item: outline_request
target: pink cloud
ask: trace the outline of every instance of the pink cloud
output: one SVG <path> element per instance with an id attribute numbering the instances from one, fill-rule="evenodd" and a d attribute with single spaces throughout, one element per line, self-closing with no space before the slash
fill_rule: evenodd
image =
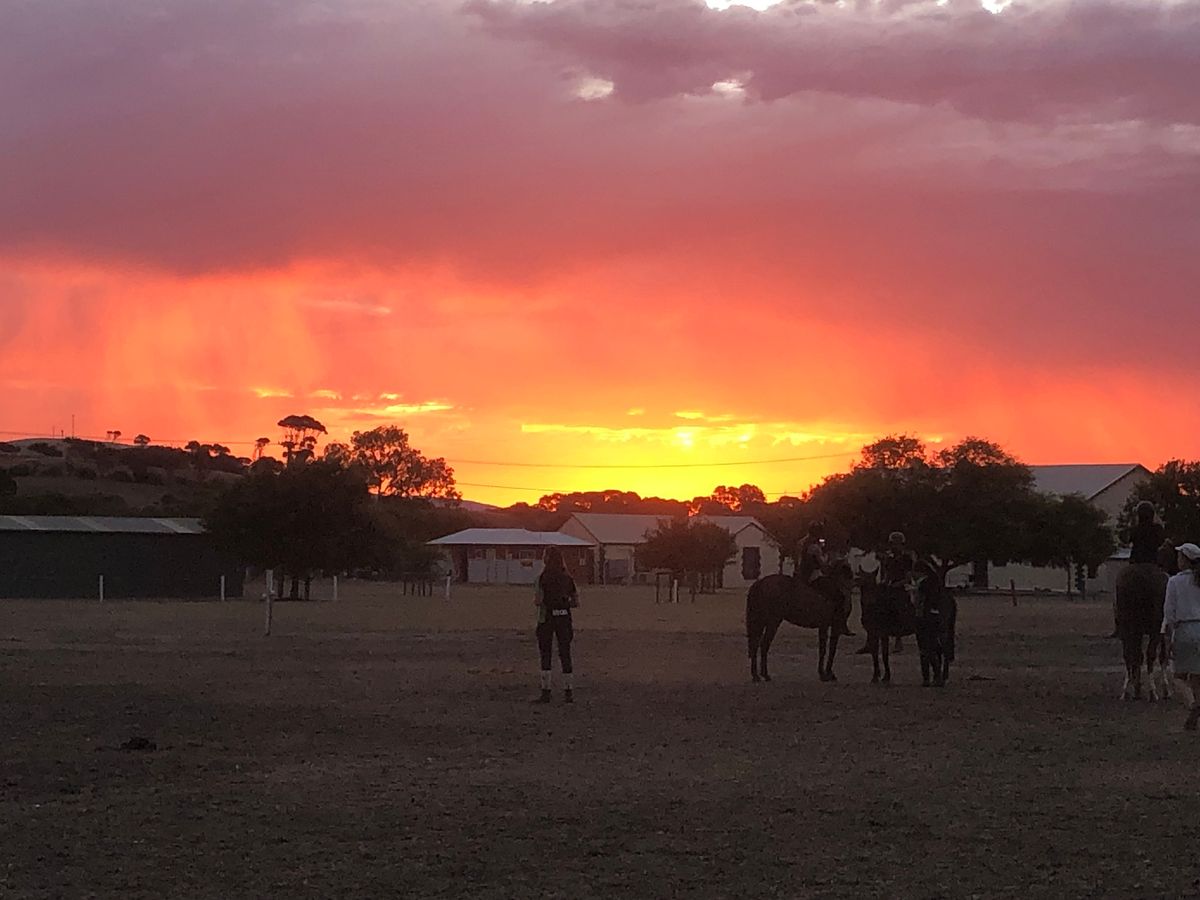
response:
<path id="1" fill-rule="evenodd" d="M 1195 285 L 1200 282 L 1200 70 L 1200 3 L 1188 2 L 1015 4 L 996 16 L 971 3 L 785 3 L 766 12 L 709 10 L 701 1 L 377 2 L 88 2 L 12 5 L 0 24 L 0 147 L 6 175 L 0 182 L 0 376 L 26 385 L 60 346 L 64 388 L 23 395 L 31 415 L 49 403 L 171 410 L 172 423 L 221 415 L 251 386 L 449 403 L 454 414 L 422 427 L 446 441 L 463 422 L 494 416 L 493 441 L 551 409 L 578 409 L 581 426 L 624 414 L 650 383 L 661 396 L 652 414 L 693 407 L 778 422 L 903 423 L 1022 430 L 1002 405 L 1013 390 L 1038 390 L 1056 402 L 1035 407 L 1042 430 L 1071 395 L 1101 405 L 1109 394 L 1162 414 L 1157 389 L 1191 373 L 1191 354 L 1171 352 L 1169 341 L 1195 327 Z M 149 384 L 135 398 L 123 389 L 140 374 L 137 350 L 179 373 L 179 389 Z M 570 375 L 547 380 L 544 347 L 563 347 Z M 1109 446 L 1118 412 L 1106 410 L 1089 447 Z M 585 78 L 612 81 L 613 94 L 576 92 Z M 713 93 L 712 83 L 738 78 L 743 92 Z M 188 399 L 186 387 L 209 380 L 218 390 Z M 78 360 L 104 361 L 92 382 Z M 508 379 L 547 387 L 514 392 Z"/>

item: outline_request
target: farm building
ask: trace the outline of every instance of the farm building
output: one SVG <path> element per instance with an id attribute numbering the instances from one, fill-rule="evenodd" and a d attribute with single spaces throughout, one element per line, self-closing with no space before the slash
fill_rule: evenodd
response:
<path id="1" fill-rule="evenodd" d="M 657 528 L 665 517 L 654 515 L 586 513 L 574 513 L 560 529 L 562 533 L 587 541 L 596 547 L 593 577 L 599 583 L 611 584 L 630 583 L 648 580 L 650 573 L 638 566 L 636 548 L 645 541 L 646 533 Z M 724 528 L 732 534 L 738 546 L 738 553 L 722 572 L 722 587 L 745 587 L 763 575 L 779 571 L 779 549 L 759 522 L 749 516 L 699 516 L 699 520 L 711 522 Z"/>
<path id="2" fill-rule="evenodd" d="M 106 598 L 195 598 L 220 596 L 221 576 L 225 576 L 226 596 L 241 597 L 244 574 L 242 568 L 215 548 L 197 519 L 161 518 L 34 516 L 0 516 L 0 598 L 70 598 L 99 597 L 101 575 Z"/>
<path id="3" fill-rule="evenodd" d="M 471 528 L 428 542 L 433 546 L 444 549 L 452 567 L 453 578 L 459 582 L 493 584 L 533 584 L 542 571 L 542 555 L 549 546 L 558 546 L 562 551 L 568 570 L 586 583 L 591 581 L 594 550 L 592 542 L 557 532 L 538 532 L 515 528 Z"/>
<path id="4" fill-rule="evenodd" d="M 1094 465 L 1065 465 L 1031 466 L 1037 489 L 1043 493 L 1060 496 L 1079 494 L 1092 505 L 1108 514 L 1110 523 L 1114 524 L 1136 486 L 1151 473 L 1140 464 L 1098 464 Z M 1012 583 L 1020 590 L 1042 590 L 1065 591 L 1070 587 L 1074 575 L 1067 570 L 1023 565 L 989 566 L 988 581 L 992 587 L 1007 588 Z M 1129 558 L 1128 548 L 1121 548 L 1086 583 L 1088 592 L 1110 592 L 1114 589 L 1116 574 Z M 951 574 L 952 582 L 963 583 L 971 578 L 966 568 Z"/>

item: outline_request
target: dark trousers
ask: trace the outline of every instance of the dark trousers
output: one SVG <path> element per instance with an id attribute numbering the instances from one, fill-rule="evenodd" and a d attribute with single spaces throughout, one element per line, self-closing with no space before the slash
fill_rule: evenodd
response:
<path id="1" fill-rule="evenodd" d="M 572 673 L 571 643 L 573 636 L 573 628 L 570 614 L 559 616 L 550 615 L 547 621 L 537 624 L 536 633 L 540 655 L 542 671 L 550 671 L 552 667 L 552 655 L 554 639 L 557 638 L 562 671 L 565 675 Z"/>

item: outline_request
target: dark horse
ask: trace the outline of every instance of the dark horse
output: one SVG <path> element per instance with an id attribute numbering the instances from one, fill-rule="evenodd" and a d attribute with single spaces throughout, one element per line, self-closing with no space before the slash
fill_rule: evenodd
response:
<path id="1" fill-rule="evenodd" d="M 1126 676 L 1121 695 L 1122 699 L 1140 699 L 1142 687 L 1141 665 L 1144 659 L 1150 681 L 1149 700 L 1156 700 L 1159 696 L 1158 680 L 1161 679 L 1163 696 L 1170 696 L 1170 680 L 1166 672 L 1167 648 L 1160 632 L 1168 574 L 1153 563 L 1137 563 L 1126 566 L 1117 577 L 1115 588 L 1118 634 L 1121 640 L 1126 671 Z M 1160 663 L 1157 678 L 1154 668 L 1155 662 Z"/>
<path id="2" fill-rule="evenodd" d="M 818 673 L 821 681 L 836 681 L 833 669 L 839 635 L 846 622 L 848 610 L 849 567 L 838 567 L 833 578 L 839 597 L 828 596 L 795 577 L 781 574 L 770 575 L 758 580 L 750 587 L 747 598 L 746 625 L 752 681 L 771 681 L 768 671 L 768 650 L 781 624 L 785 620 L 801 627 L 818 629 L 819 641 Z M 761 654 L 761 671 L 758 663 Z"/>
<path id="3" fill-rule="evenodd" d="M 867 646 L 872 657 L 873 671 L 872 683 L 891 683 L 890 661 L 890 646 L 892 638 L 913 635 L 916 629 L 914 609 L 905 592 L 890 591 L 878 582 L 878 572 L 864 572 L 860 570 L 856 580 L 861 592 L 861 620 L 867 635 Z M 881 651 L 883 664 L 881 673 L 880 659 Z"/>

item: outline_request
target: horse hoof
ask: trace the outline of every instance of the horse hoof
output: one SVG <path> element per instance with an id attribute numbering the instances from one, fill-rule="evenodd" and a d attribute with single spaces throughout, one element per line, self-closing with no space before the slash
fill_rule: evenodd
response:
<path id="1" fill-rule="evenodd" d="M 758 683 L 762 680 L 756 675 L 752 677 L 752 683 Z"/>
<path id="2" fill-rule="evenodd" d="M 837 682 L 837 677 L 833 672 L 829 672 L 826 680 L 830 682 Z"/>
<path id="3" fill-rule="evenodd" d="M 872 684 L 876 684 L 880 682 L 880 676 L 877 674 L 872 677 L 871 682 Z"/>
<path id="4" fill-rule="evenodd" d="M 770 682 L 772 680 L 770 676 L 766 674 L 762 674 L 762 681 L 766 682 Z"/>

